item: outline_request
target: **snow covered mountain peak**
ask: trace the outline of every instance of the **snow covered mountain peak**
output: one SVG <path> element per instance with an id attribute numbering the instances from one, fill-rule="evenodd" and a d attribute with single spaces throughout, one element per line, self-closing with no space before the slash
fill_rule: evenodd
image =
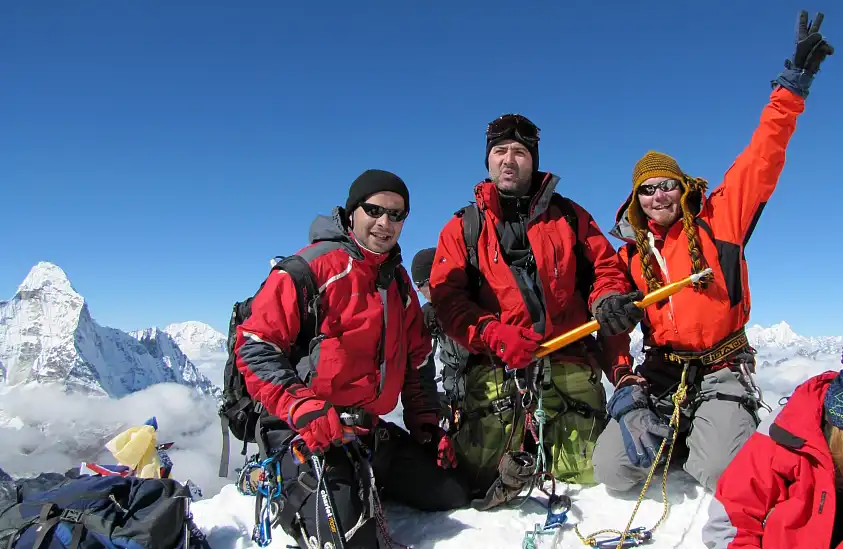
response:
<path id="1" fill-rule="evenodd" d="M 32 269 L 11 300 L 0 303 L 0 384 L 11 386 L 32 383 L 54 383 L 71 392 L 78 391 L 106 396 L 119 397 L 145 388 L 156 383 L 171 382 L 190 386 L 204 393 L 213 394 L 215 388 L 178 349 L 169 337 L 136 338 L 120 330 L 101 326 L 93 320 L 83 297 L 75 291 L 64 271 L 53 263 L 41 262 Z"/>
<path id="2" fill-rule="evenodd" d="M 76 291 L 71 284 L 66 274 L 61 268 L 54 264 L 46 261 L 41 261 L 33 267 L 19 287 L 17 292 L 50 291 L 59 294 L 65 294 L 70 297 L 83 298 Z"/>
<path id="3" fill-rule="evenodd" d="M 226 352 L 226 336 L 207 324 L 199 321 L 188 321 L 168 325 L 164 329 L 176 342 L 183 351 L 193 360 L 194 355 L 205 355 Z"/>
<path id="4" fill-rule="evenodd" d="M 165 327 L 164 331 L 169 334 L 179 347 L 197 367 L 201 373 L 208 377 L 215 385 L 222 386 L 224 365 L 228 356 L 227 347 L 227 336 L 205 323 L 196 321 L 188 321 L 180 323 L 174 323 Z"/>
<path id="5" fill-rule="evenodd" d="M 747 328 L 747 334 L 751 344 L 755 346 L 767 346 L 786 347 L 802 343 L 805 338 L 796 334 L 787 322 L 782 321 L 767 328 L 762 327 L 757 324 Z"/>

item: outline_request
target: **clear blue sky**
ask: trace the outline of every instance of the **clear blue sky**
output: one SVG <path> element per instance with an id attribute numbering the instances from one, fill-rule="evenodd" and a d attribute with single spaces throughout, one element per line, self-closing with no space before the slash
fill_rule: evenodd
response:
<path id="1" fill-rule="evenodd" d="M 787 166 L 748 249 L 753 301 L 752 322 L 766 325 L 786 319 L 797 332 L 809 335 L 843 334 L 839 208 L 843 200 L 843 7 L 838 0 L 746 2 L 585 2 L 385 2 L 204 2 L 3 2 L 0 10 L 0 200 L 4 232 L 0 265 L 0 298 L 8 299 L 36 261 L 47 260 L 62 266 L 101 324 L 128 329 L 199 319 L 225 331 L 232 302 L 253 293 L 267 272 L 269 257 L 293 252 L 305 244 L 311 218 L 344 202 L 349 183 L 370 166 L 396 171 L 411 188 L 412 211 L 401 239 L 406 264 L 419 248 L 435 245 L 438 232 L 453 212 L 472 198 L 472 186 L 485 176 L 483 132 L 488 121 L 504 112 L 521 111 L 542 127 L 541 167 L 563 177 L 559 190 L 588 208 L 606 232 L 629 189 L 632 164 L 650 148 L 674 155 L 685 171 L 716 184 L 749 139 L 784 59 L 792 54 L 795 19 L 799 8 L 825 11 L 824 33 L 838 49 L 816 80 L 788 152 Z"/>

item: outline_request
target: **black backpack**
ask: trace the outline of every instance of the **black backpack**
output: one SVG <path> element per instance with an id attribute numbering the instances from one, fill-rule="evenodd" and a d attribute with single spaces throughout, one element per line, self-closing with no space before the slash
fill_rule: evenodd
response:
<path id="1" fill-rule="evenodd" d="M 87 476 L 71 479 L 56 474 L 4 483 L 11 486 L 10 498 L 3 498 L 0 507 L 0 547 L 12 549 L 185 549 L 208 548 L 207 542 L 192 520 L 189 508 L 191 498 L 189 489 L 172 479 L 153 479 L 113 476 Z"/>
<path id="2" fill-rule="evenodd" d="M 587 304 L 595 279 L 593 265 L 584 252 L 580 233 L 578 216 L 572 202 L 555 192 L 551 199 L 551 205 L 558 207 L 577 238 L 574 250 L 576 261 L 576 288 Z M 482 274 L 480 273 L 477 252 L 477 246 L 482 228 L 484 217 L 476 203 L 471 203 L 454 214 L 462 218 L 463 224 L 463 235 L 466 247 L 469 263 L 466 270 L 468 275 L 470 288 L 475 298 L 482 281 Z"/>
<path id="3" fill-rule="evenodd" d="M 227 344 L 228 355 L 224 370 L 223 389 L 223 401 L 218 411 L 221 421 L 223 442 L 219 473 L 219 477 L 226 477 L 228 472 L 229 444 L 229 432 L 243 443 L 242 455 L 246 455 L 248 443 L 261 443 L 256 434 L 263 407 L 260 403 L 252 399 L 247 390 L 244 377 L 237 367 L 235 354 L 236 328 L 251 315 L 251 305 L 255 296 L 264 286 L 265 280 L 253 296 L 234 304 L 229 325 Z M 319 302 L 320 296 L 315 276 L 306 260 L 296 254 L 288 257 L 275 257 L 271 271 L 282 270 L 288 273 L 295 283 L 301 328 L 289 359 L 295 365 L 309 350 L 310 341 L 317 336 L 319 321 Z"/>

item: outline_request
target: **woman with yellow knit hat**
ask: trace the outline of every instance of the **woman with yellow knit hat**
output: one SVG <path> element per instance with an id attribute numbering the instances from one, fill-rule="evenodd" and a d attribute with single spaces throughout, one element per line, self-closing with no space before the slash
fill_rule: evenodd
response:
<path id="1" fill-rule="evenodd" d="M 709 491 L 714 491 L 719 476 L 756 427 L 758 403 L 750 377 L 754 369 L 754 358 L 744 330 L 750 314 L 750 296 L 744 251 L 760 215 L 775 188 L 785 162 L 785 150 L 804 106 L 810 85 L 821 63 L 834 50 L 819 32 L 822 14 L 809 27 L 807 12 L 800 13 L 796 51 L 774 83 L 774 89 L 749 144 L 727 172 L 721 185 L 706 198 L 707 181 L 685 174 L 676 160 L 664 153 L 649 151 L 635 164 L 632 176 L 632 192 L 621 208 L 611 234 L 628 243 L 618 251 L 632 282 L 644 293 L 711 267 L 713 273 L 693 286 L 647 309 L 643 324 L 645 359 L 635 372 L 619 382 L 607 409 L 613 418 L 597 442 L 593 457 L 595 478 L 614 490 L 628 490 L 645 479 L 662 439 L 668 436 L 667 420 L 673 410 L 672 398 L 685 371 L 689 396 L 684 400 L 677 440 L 682 443 L 673 456 L 685 455 L 684 469 Z"/>

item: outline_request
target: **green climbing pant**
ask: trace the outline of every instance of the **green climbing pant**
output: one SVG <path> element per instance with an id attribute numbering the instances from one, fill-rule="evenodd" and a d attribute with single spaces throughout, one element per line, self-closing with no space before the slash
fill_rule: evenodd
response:
<path id="1" fill-rule="evenodd" d="M 524 443 L 525 450 L 534 447 L 533 437 L 529 433 L 525 442 L 525 411 L 519 406 L 520 399 L 514 379 L 500 368 L 486 363 L 478 363 L 469 368 L 465 375 L 465 398 L 460 410 L 459 427 L 453 438 L 459 469 L 471 486 L 473 493 L 484 494 L 498 476 L 498 465 L 505 451 L 518 451 Z M 593 476 L 592 452 L 597 439 L 605 426 L 606 395 L 600 380 L 588 366 L 564 362 L 550 362 L 550 377 L 544 376 L 538 381 L 543 393 L 543 407 L 547 418 L 544 430 L 544 447 L 553 475 L 561 481 L 590 485 L 595 483 Z M 531 413 L 538 399 L 533 399 Z"/>

